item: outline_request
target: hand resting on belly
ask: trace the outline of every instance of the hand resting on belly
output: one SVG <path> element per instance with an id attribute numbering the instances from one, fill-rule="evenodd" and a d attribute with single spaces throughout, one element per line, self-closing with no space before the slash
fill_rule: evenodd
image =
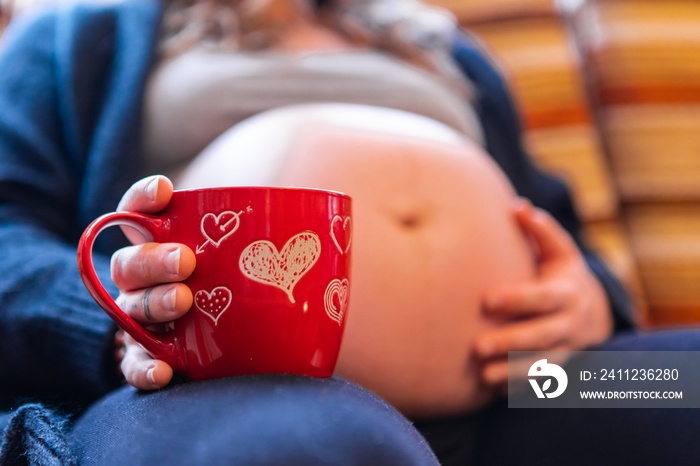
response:
<path id="1" fill-rule="evenodd" d="M 436 121 L 399 111 L 354 105 L 317 104 L 284 108 L 258 115 L 225 132 L 175 179 L 178 188 L 230 185 L 269 185 L 314 187 L 342 191 L 353 197 L 353 262 L 350 305 L 347 325 L 336 373 L 370 389 L 411 417 L 429 417 L 456 414 L 475 409 L 488 402 L 492 394 L 479 383 L 472 348 L 475 336 L 498 323 L 486 317 L 481 310 L 482 293 L 488 288 L 533 276 L 535 267 L 531 248 L 514 220 L 511 209 L 515 195 L 511 185 L 483 149 Z"/>

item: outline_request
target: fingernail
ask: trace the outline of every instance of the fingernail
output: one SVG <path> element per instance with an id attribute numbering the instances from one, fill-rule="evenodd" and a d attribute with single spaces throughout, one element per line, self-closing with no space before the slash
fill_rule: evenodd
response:
<path id="1" fill-rule="evenodd" d="M 151 201 L 156 201 L 158 192 L 159 184 L 159 178 L 155 175 L 149 182 L 147 186 L 146 187 L 146 192 L 148 196 Z"/>
<path id="2" fill-rule="evenodd" d="M 493 385 L 499 382 L 501 380 L 500 379 L 497 373 L 493 371 L 487 370 L 485 370 L 483 374 L 484 381 L 488 384 Z"/>
<path id="3" fill-rule="evenodd" d="M 147 376 L 150 382 L 154 384 L 155 385 L 156 384 L 155 375 L 155 367 L 151 367 L 147 372 Z"/>
<path id="4" fill-rule="evenodd" d="M 497 295 L 494 295 L 487 298 L 486 303 L 487 310 L 493 310 L 497 309 L 502 305 L 503 301 L 502 297 L 501 297 Z"/>
<path id="5" fill-rule="evenodd" d="M 489 342 L 480 342 L 477 346 L 477 352 L 483 357 L 487 357 L 494 353 L 494 346 Z"/>
<path id="6" fill-rule="evenodd" d="M 166 269 L 170 274 L 175 275 L 179 275 L 180 255 L 181 255 L 180 248 L 176 248 L 176 249 L 172 251 L 166 256 L 165 261 L 165 265 Z"/>
<path id="7" fill-rule="evenodd" d="M 163 302 L 165 309 L 169 310 L 173 310 L 175 309 L 177 294 L 176 286 L 173 286 L 170 290 L 166 291 L 163 296 Z"/>

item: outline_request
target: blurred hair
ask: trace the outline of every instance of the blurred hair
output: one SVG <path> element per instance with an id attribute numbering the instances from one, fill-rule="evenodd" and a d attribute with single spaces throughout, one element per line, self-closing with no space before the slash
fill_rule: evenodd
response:
<path id="1" fill-rule="evenodd" d="M 270 25 L 283 28 L 284 24 L 280 24 L 295 6 L 306 4 L 340 27 L 340 31 L 354 39 L 359 33 L 363 39 L 377 43 L 402 42 L 406 45 L 426 50 L 446 45 L 457 24 L 453 15 L 442 8 L 426 5 L 418 0 L 164 0 L 167 5 L 166 16 L 176 16 L 175 21 L 166 25 L 166 35 L 175 36 L 190 27 L 199 27 L 202 40 L 219 41 L 223 35 L 237 36 L 241 48 L 264 48 L 267 44 L 261 39 L 246 41 L 244 37 L 247 33 L 254 33 L 256 29 L 270 29 Z M 266 31 L 272 36 L 274 31 Z"/>
<path id="2" fill-rule="evenodd" d="M 462 92 L 467 87 L 460 75 L 453 67 L 448 57 L 453 36 L 457 29 L 457 23 L 452 14 L 441 8 L 427 5 L 417 0 L 163 0 L 166 4 L 160 48 L 164 58 L 179 55 L 194 46 L 209 46 L 228 51 L 249 50 L 263 50 L 283 41 L 285 30 L 300 13 L 315 16 L 355 43 L 388 52 L 408 61 L 438 73 Z"/>

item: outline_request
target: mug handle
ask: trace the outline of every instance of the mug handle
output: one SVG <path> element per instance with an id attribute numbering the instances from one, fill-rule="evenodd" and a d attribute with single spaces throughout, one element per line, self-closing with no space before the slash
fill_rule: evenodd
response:
<path id="1" fill-rule="evenodd" d="M 181 373 L 185 372 L 184 354 L 180 346 L 170 333 L 156 334 L 147 330 L 124 312 L 105 289 L 95 271 L 93 262 L 92 253 L 95 240 L 102 231 L 109 227 L 120 225 L 128 226 L 135 229 L 145 237 L 147 241 L 152 241 L 167 238 L 170 230 L 170 221 L 165 215 L 148 215 L 132 212 L 113 212 L 101 216 L 92 222 L 86 229 L 81 237 L 78 247 L 77 257 L 79 272 L 87 289 L 94 299 L 117 324 L 147 350 L 154 358 L 162 360 L 169 364 L 174 370 Z"/>

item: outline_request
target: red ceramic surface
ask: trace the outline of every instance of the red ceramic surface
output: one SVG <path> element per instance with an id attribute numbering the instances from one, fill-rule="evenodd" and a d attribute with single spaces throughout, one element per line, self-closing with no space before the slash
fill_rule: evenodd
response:
<path id="1" fill-rule="evenodd" d="M 351 199 L 344 194 L 314 189 L 234 187 L 176 191 L 169 206 L 159 216 L 125 212 L 107 214 L 95 220 L 85 231 L 78 247 L 79 270 L 88 290 L 104 310 L 155 357 L 166 361 L 178 372 L 193 380 L 259 373 L 290 373 L 327 378 L 333 373 L 341 343 L 349 297 L 351 238 Z M 100 283 L 92 263 L 92 249 L 95 239 L 103 229 L 115 225 L 132 225 L 153 241 L 184 243 L 196 253 L 197 267 L 186 283 L 194 294 L 194 305 L 187 314 L 173 323 L 173 330 L 165 334 L 155 334 L 145 329 L 122 311 Z"/>

